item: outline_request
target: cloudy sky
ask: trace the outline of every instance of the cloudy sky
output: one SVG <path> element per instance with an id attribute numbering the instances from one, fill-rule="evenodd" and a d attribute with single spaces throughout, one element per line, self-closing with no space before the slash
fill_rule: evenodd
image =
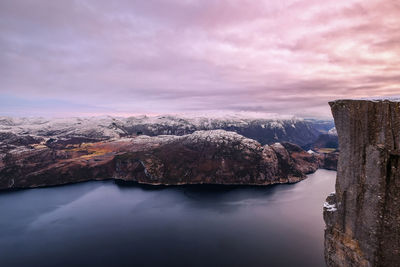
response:
<path id="1" fill-rule="evenodd" d="M 207 110 L 272 112 L 305 116 L 330 116 L 327 101 L 339 98 L 400 95 L 400 0 L 154 0 L 81 0 L 77 1 L 53 0 L 0 0 L 0 115 L 45 115 L 49 116 L 114 114 L 121 115 L 144 113 L 198 112 Z"/>

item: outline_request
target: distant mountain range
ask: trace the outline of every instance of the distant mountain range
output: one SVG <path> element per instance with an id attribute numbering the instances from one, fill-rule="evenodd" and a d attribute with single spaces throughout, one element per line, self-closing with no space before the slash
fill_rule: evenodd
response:
<path id="1" fill-rule="evenodd" d="M 0 150 L 7 150 L 14 146 L 39 143 L 52 146 L 109 140 L 128 136 L 145 135 L 151 136 L 166 135 L 175 135 L 180 136 L 202 130 L 213 130 L 220 129 L 234 132 L 257 141 L 263 145 L 278 142 L 290 142 L 298 145 L 307 150 L 309 149 L 325 147 L 337 148 L 337 136 L 332 130 L 334 126 L 333 121 L 327 120 L 309 120 L 293 117 L 280 117 L 264 118 L 260 116 L 241 114 L 214 116 L 214 117 L 178 115 L 140 116 L 124 118 L 108 117 L 73 118 L 57 118 L 53 119 L 37 118 L 22 118 L 0 117 Z"/>
<path id="2" fill-rule="evenodd" d="M 152 184 L 199 184 L 203 183 L 263 185 L 296 182 L 306 178 L 306 174 L 314 172 L 317 168 L 336 169 L 338 152 L 326 145 L 335 146 L 336 135 L 331 122 L 327 121 L 306 120 L 295 118 L 264 118 L 237 116 L 215 117 L 190 117 L 166 115 L 150 117 L 146 116 L 123 118 L 104 117 L 53 119 L 0 117 L 0 189 L 20 188 L 55 185 L 90 180 L 117 179 Z"/>

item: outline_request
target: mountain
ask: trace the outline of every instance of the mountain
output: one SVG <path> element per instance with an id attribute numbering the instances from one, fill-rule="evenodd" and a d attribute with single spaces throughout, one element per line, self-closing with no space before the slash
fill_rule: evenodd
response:
<path id="1" fill-rule="evenodd" d="M 103 117 L 77 118 L 57 118 L 53 119 L 37 118 L 20 118 L 0 117 L 0 133 L 5 133 L 45 140 L 46 145 L 53 146 L 60 144 L 101 141 L 120 138 L 121 137 L 141 135 L 155 136 L 162 135 L 183 135 L 202 130 L 215 130 L 219 129 L 235 132 L 246 137 L 256 140 L 262 144 L 272 144 L 276 142 L 289 142 L 294 143 L 306 149 L 312 148 L 313 144 L 326 129 L 331 126 L 331 121 L 315 121 L 286 116 L 267 115 L 247 113 L 224 115 L 217 114 L 204 116 L 194 115 L 171 115 L 149 116 L 140 116 L 125 118 Z M 2 138 L 0 148 L 5 145 Z"/>
<path id="2" fill-rule="evenodd" d="M 10 151 L 3 156 L 0 165 L 0 189 L 33 187 L 55 185 L 90 180 L 115 179 L 150 184 L 178 185 L 183 184 L 231 184 L 264 185 L 279 183 L 292 183 L 305 179 L 307 174 L 315 171 L 320 166 L 320 158 L 316 155 L 305 152 L 299 146 L 288 143 L 276 143 L 272 145 L 262 145 L 258 142 L 235 133 L 222 130 L 213 130 L 209 131 L 197 131 L 191 134 L 181 136 L 163 135 L 153 137 L 145 136 L 138 136 L 91 143 L 69 144 L 64 146 L 50 147 L 43 145 L 21 147 Z"/>
<path id="3" fill-rule="evenodd" d="M 154 184 L 206 183 L 251 184 L 270 184 L 280 182 L 293 182 L 304 178 L 306 174 L 314 171 L 319 167 L 330 169 L 336 169 L 337 153 L 320 152 L 312 145 L 323 133 L 315 129 L 312 122 L 292 117 L 276 117 L 263 118 L 258 114 L 250 114 L 194 116 L 182 115 L 139 116 L 126 118 L 102 117 L 78 118 L 20 118 L 0 117 L 0 188 L 17 187 L 30 187 L 60 184 L 85 180 L 114 178 Z M 311 150 L 307 154 L 300 146 L 311 146 L 316 152 Z M 125 169 L 126 173 L 117 171 Z"/>
<path id="4" fill-rule="evenodd" d="M 327 133 L 323 133 L 319 135 L 317 139 L 310 145 L 311 149 L 317 150 L 323 148 L 333 149 L 336 150 L 339 148 L 338 143 L 338 136 L 336 130 L 336 128 L 331 128 Z"/>

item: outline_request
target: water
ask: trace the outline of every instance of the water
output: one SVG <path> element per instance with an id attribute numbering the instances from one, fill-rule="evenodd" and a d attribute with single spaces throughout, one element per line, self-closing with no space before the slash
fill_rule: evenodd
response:
<path id="1" fill-rule="evenodd" d="M 336 171 L 319 170 L 298 184 L 263 187 L 209 186 L 158 187 L 146 186 L 120 186 L 111 181 L 92 182 L 56 187 L 24 190 L 0 193 L 0 266 L 202 266 L 324 266 L 323 253 L 323 231 L 322 206 L 326 196 L 334 190 Z"/>

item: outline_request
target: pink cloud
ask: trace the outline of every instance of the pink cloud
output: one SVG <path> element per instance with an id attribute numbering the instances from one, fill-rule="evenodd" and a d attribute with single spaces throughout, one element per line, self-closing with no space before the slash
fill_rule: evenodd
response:
<path id="1" fill-rule="evenodd" d="M 3 82 L 0 93 L 34 99 L 58 99 L 81 105 L 95 106 L 106 113 L 112 111 L 124 113 L 150 112 L 154 113 L 193 110 L 257 110 L 271 112 L 329 116 L 330 112 L 326 102 L 337 98 L 362 97 L 400 93 L 400 6 L 396 1 L 386 0 L 325 0 L 260 1 L 240 0 L 206 1 L 202 0 L 94 1 L 9 1 L 0 3 L 0 77 Z"/>

